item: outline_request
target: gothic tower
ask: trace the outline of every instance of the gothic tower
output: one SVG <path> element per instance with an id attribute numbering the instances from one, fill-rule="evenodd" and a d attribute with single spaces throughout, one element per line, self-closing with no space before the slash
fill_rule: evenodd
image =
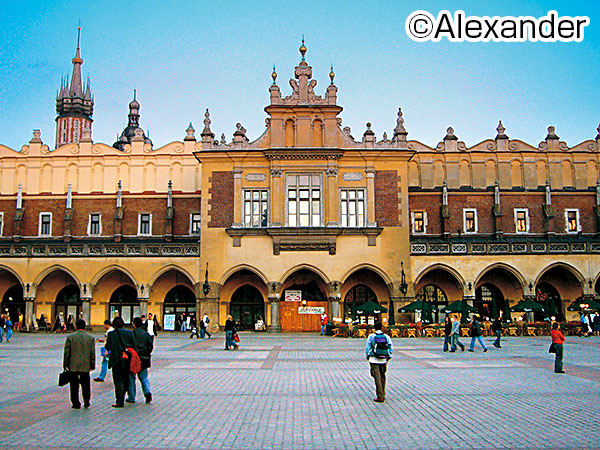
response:
<path id="1" fill-rule="evenodd" d="M 75 56 L 72 60 L 73 66 L 73 71 L 69 86 L 69 79 L 61 79 L 61 88 L 57 96 L 56 103 L 56 109 L 57 113 L 56 122 L 56 148 L 69 143 L 78 143 L 86 130 L 91 137 L 92 120 L 94 101 L 91 93 L 89 77 L 86 84 L 85 91 L 83 91 L 81 69 L 83 62 L 80 51 L 80 43 L 81 27 L 78 27 L 78 35 L 76 52 Z"/>

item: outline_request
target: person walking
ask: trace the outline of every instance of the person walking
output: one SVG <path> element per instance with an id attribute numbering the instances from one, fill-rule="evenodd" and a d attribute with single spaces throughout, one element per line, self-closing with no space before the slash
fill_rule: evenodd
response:
<path id="1" fill-rule="evenodd" d="M 143 329 L 150 335 L 153 342 L 155 338 L 158 334 L 158 325 L 152 313 L 148 313 L 148 315 L 147 319 L 143 324 Z"/>
<path id="2" fill-rule="evenodd" d="M 551 350 L 553 349 L 555 354 L 554 372 L 564 374 L 565 372 L 563 369 L 563 345 L 565 341 L 565 338 L 562 332 L 560 331 L 558 322 L 554 322 L 552 325 L 551 336 L 552 341 Z"/>
<path id="3" fill-rule="evenodd" d="M 443 352 L 448 352 L 449 347 L 451 338 L 452 324 L 451 320 L 449 315 L 446 315 L 445 319 L 444 330 L 444 337 Z"/>
<path id="4" fill-rule="evenodd" d="M 148 370 L 151 366 L 151 354 L 153 350 L 153 343 L 151 337 L 146 331 L 142 329 L 142 321 L 140 317 L 135 317 L 133 320 L 133 326 L 134 328 L 132 333 L 137 347 L 137 351 L 141 362 L 141 369 L 137 376 L 141 384 L 143 393 L 147 404 L 151 403 L 152 399 L 152 395 L 150 385 L 148 378 Z M 136 393 L 136 374 L 130 373 L 129 378 L 128 396 L 126 402 L 131 403 L 135 403 Z"/>
<path id="5" fill-rule="evenodd" d="M 209 340 L 211 338 L 211 334 L 208 329 L 208 324 L 210 323 L 210 319 L 208 315 L 205 313 L 202 319 L 202 322 L 204 322 L 204 333 L 200 335 L 203 339 L 205 335 L 208 336 Z"/>
<path id="6" fill-rule="evenodd" d="M 124 408 L 125 391 L 129 381 L 129 370 L 123 367 L 122 360 L 122 354 L 126 348 L 132 348 L 137 351 L 137 349 L 132 331 L 123 329 L 124 323 L 123 319 L 119 316 L 114 318 L 112 323 L 114 330 L 108 333 L 107 340 L 105 347 L 109 352 L 108 368 L 112 368 L 112 374 L 115 391 L 115 402 L 111 407 L 118 408 Z"/>
<path id="7" fill-rule="evenodd" d="M 320 334 L 323 335 L 324 335 L 328 321 L 328 316 L 326 312 L 324 311 L 321 315 L 320 317 L 321 321 L 321 330 Z"/>
<path id="8" fill-rule="evenodd" d="M 386 379 L 387 363 L 391 358 L 393 350 L 393 344 L 391 339 L 388 335 L 383 333 L 381 321 L 374 324 L 375 332 L 370 334 L 367 339 L 365 348 L 366 358 L 369 362 L 371 376 L 374 378 L 376 390 L 376 398 L 372 399 L 376 402 L 385 402 L 385 397 Z"/>
<path id="9" fill-rule="evenodd" d="M 238 348 L 238 344 L 234 339 L 234 335 L 237 331 L 235 327 L 235 323 L 232 316 L 228 314 L 225 324 L 225 329 L 224 327 L 226 337 L 225 344 L 225 350 L 231 350 L 233 346 L 234 350 Z"/>
<path id="10" fill-rule="evenodd" d="M 0 343 L 3 342 L 3 335 L 5 330 L 6 324 L 6 319 L 4 313 L 0 314 Z"/>
<path id="11" fill-rule="evenodd" d="M 501 344 L 502 326 L 501 318 L 499 315 L 494 321 L 492 325 L 492 330 L 496 336 L 496 339 L 493 344 L 496 348 L 501 348 Z"/>
<path id="12" fill-rule="evenodd" d="M 482 338 L 481 326 L 477 318 L 478 317 L 475 313 L 472 317 L 471 326 L 471 342 L 470 347 L 468 351 L 470 352 L 474 352 L 475 341 L 478 340 L 483 349 L 484 352 L 487 352 L 488 350 Z"/>
<path id="13" fill-rule="evenodd" d="M 79 394 L 79 386 L 81 386 L 84 408 L 89 408 L 91 399 L 90 372 L 95 369 L 95 347 L 94 338 L 85 332 L 86 324 L 85 320 L 79 319 L 76 323 L 76 332 L 68 336 L 65 342 L 63 356 L 63 368 L 70 373 L 70 398 L 73 409 L 80 409 L 81 405 Z"/>
<path id="14" fill-rule="evenodd" d="M 6 315 L 5 323 L 6 331 L 6 342 L 9 343 L 13 335 L 13 324 L 10 318 L 10 315 Z"/>
<path id="15" fill-rule="evenodd" d="M 452 323 L 451 334 L 451 347 L 450 352 L 456 352 L 457 344 L 461 349 L 461 351 L 464 351 L 465 347 L 459 340 L 460 328 L 460 320 L 456 317 L 452 316 L 451 319 Z"/>
<path id="16" fill-rule="evenodd" d="M 108 366 L 109 353 L 105 345 L 101 349 L 102 360 L 100 373 L 98 377 L 94 378 L 94 382 L 104 382 L 105 378 L 107 374 Z M 106 343 L 109 331 L 110 332 L 114 330 L 109 319 L 104 321 L 105 335 L 105 339 L 98 339 L 98 342 Z"/>

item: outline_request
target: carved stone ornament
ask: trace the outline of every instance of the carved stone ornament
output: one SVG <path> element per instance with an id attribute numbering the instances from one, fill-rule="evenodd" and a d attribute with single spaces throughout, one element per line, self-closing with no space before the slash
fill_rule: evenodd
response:
<path id="1" fill-rule="evenodd" d="M 361 172 L 344 172 L 342 175 L 343 180 L 346 181 L 362 181 L 363 177 L 363 176 Z"/>
<path id="2" fill-rule="evenodd" d="M 330 167 L 326 169 L 326 175 L 334 177 L 338 175 L 338 168 L 332 167 Z"/>
<path id="3" fill-rule="evenodd" d="M 261 182 L 266 180 L 266 175 L 263 173 L 247 173 L 245 177 L 246 181 L 251 182 Z"/>
<path id="4" fill-rule="evenodd" d="M 283 173 L 283 170 L 278 168 L 274 168 L 276 169 L 270 169 L 271 178 L 272 177 L 281 177 Z"/>

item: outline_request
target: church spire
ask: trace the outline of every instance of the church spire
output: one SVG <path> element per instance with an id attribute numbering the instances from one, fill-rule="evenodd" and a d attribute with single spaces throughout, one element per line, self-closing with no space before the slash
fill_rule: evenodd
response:
<path id="1" fill-rule="evenodd" d="M 75 57 L 72 60 L 73 65 L 73 69 L 71 81 L 70 92 L 69 92 L 71 96 L 83 96 L 81 67 L 83 63 L 83 59 L 81 57 L 80 43 L 81 33 L 81 26 L 79 26 L 78 29 L 77 45 Z"/>

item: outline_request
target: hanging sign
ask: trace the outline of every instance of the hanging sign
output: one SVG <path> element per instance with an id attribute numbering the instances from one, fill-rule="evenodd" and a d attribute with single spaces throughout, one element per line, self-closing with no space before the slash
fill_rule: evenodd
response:
<path id="1" fill-rule="evenodd" d="M 325 307 L 324 307 L 303 306 L 298 307 L 298 314 L 314 314 L 319 315 L 324 313 L 325 311 Z"/>
<path id="2" fill-rule="evenodd" d="M 296 302 L 300 302 L 302 299 L 302 291 L 300 290 L 286 290 L 285 293 L 285 301 Z"/>

